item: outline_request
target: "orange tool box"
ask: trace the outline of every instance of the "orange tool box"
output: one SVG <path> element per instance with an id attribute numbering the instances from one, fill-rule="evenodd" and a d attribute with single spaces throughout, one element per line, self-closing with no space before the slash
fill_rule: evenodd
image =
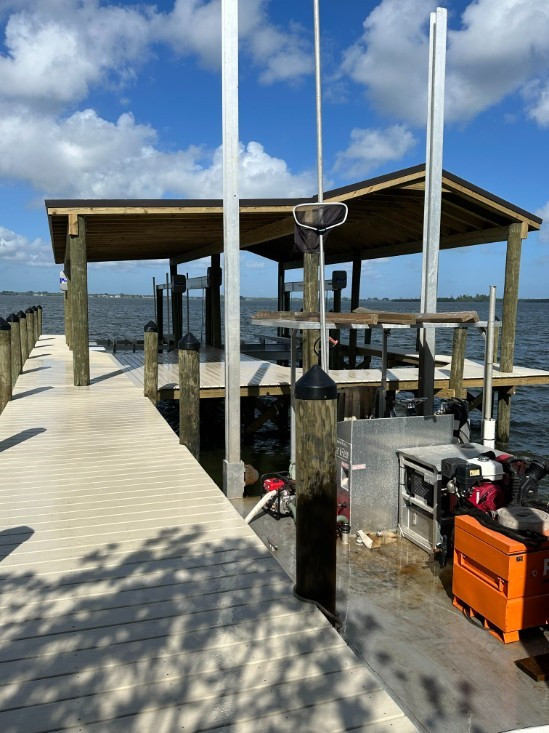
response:
<path id="1" fill-rule="evenodd" d="M 456 516 L 455 523 L 453 576 L 452 592 L 454 605 L 471 616 L 476 615 L 483 617 L 485 627 L 498 638 L 506 643 L 518 640 L 520 629 L 549 624 L 549 534 L 546 542 L 536 548 L 531 547 L 484 527 L 471 516 Z"/>

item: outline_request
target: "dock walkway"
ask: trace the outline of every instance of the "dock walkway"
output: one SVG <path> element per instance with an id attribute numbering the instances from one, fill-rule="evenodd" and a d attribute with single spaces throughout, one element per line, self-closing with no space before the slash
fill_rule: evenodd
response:
<path id="1" fill-rule="evenodd" d="M 64 730 L 87 731 L 254 731 L 413 731 L 415 726 L 315 608 L 293 599 L 289 578 L 153 407 L 108 353 L 91 351 L 91 387 L 72 387 L 72 360 L 61 336 L 42 336 L 16 385 L 14 397 L 0 417 L 0 730 L 4 733 Z"/>
<path id="2" fill-rule="evenodd" d="M 290 393 L 291 369 L 241 353 L 240 358 L 241 396 L 281 395 Z M 200 398 L 223 397 L 225 388 L 224 354 L 222 350 L 204 346 L 200 349 Z M 502 372 L 496 364 L 493 371 L 493 389 L 506 389 L 518 386 L 549 384 L 549 371 L 519 366 L 514 366 L 512 372 Z M 330 374 L 340 390 L 362 387 L 373 389 L 382 385 L 382 373 L 380 368 L 330 370 Z M 159 354 L 159 370 L 158 374 L 159 396 L 164 399 L 179 399 L 177 351 Z M 418 367 L 406 365 L 389 368 L 387 372 L 387 389 L 409 391 L 418 390 Z M 144 351 L 132 353 L 120 351 L 113 355 L 121 369 L 125 370 L 129 378 L 143 390 L 144 376 Z M 484 384 L 484 367 L 482 363 L 465 358 L 463 378 L 463 384 L 466 389 L 481 389 Z M 449 357 L 443 362 L 444 356 L 437 356 L 437 361 L 442 362 L 434 369 L 434 390 L 443 396 L 449 385 L 451 366 Z M 299 367 L 296 371 L 297 379 L 303 374 Z"/>

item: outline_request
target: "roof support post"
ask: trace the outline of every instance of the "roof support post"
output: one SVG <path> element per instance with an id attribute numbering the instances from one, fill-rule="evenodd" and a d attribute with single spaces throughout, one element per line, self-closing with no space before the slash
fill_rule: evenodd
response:
<path id="1" fill-rule="evenodd" d="M 71 282 L 70 251 L 69 235 L 67 233 L 67 240 L 64 265 L 64 272 L 66 279 L 67 288 L 64 292 L 64 315 L 65 337 L 66 343 L 69 349 L 72 350 L 72 326 L 71 303 Z"/>
<path id="2" fill-rule="evenodd" d="M 527 230 L 521 223 L 517 222 L 509 226 L 508 231 L 503 302 L 502 324 L 500 339 L 500 372 L 512 372 L 513 368 L 519 283 L 521 251 L 522 247 L 522 239 L 527 237 Z M 508 443 L 510 434 L 511 406 L 511 394 L 502 392 L 498 404 L 498 410 L 496 426 L 496 442 L 501 443 Z"/>
<path id="3" fill-rule="evenodd" d="M 278 275 L 277 282 L 278 286 L 277 295 L 277 311 L 285 311 L 286 294 L 284 289 L 285 281 L 285 270 L 283 262 L 278 262 Z M 277 330 L 277 335 L 280 337 L 286 335 L 284 328 L 279 327 Z"/>
<path id="4" fill-rule="evenodd" d="M 500 341 L 500 371 L 511 372 L 513 367 L 519 283 L 521 253 L 523 236 L 521 223 L 514 223 L 509 226 L 507 244 L 503 301 L 502 325 Z"/>
<path id="5" fill-rule="evenodd" d="M 421 311 L 434 313 L 437 309 L 438 272 L 442 187 L 442 164 L 444 121 L 444 102 L 447 10 L 438 7 L 430 16 L 430 35 L 429 68 L 426 165 L 425 178 L 425 199 L 423 237 L 423 251 Z M 423 415 L 433 415 L 435 357 L 436 345 L 435 330 L 431 325 L 423 328 L 420 335 L 419 386 L 420 395 L 427 398 L 423 405 Z"/>
<path id="6" fill-rule="evenodd" d="M 303 253 L 304 271 L 303 310 L 306 312 L 319 312 L 319 276 L 318 272 L 319 262 L 319 253 Z M 306 373 L 313 365 L 318 364 L 318 358 L 315 352 L 315 345 L 320 335 L 320 331 L 316 330 L 305 330 L 303 333 L 302 350 L 303 368 L 303 373 Z"/>
<path id="7" fill-rule="evenodd" d="M 221 290 L 221 283 L 222 279 L 221 275 L 220 254 L 211 254 L 210 287 L 211 329 L 211 345 L 216 348 L 222 348 L 221 329 L 221 300 L 220 296 Z"/>
<path id="8" fill-rule="evenodd" d="M 89 349 L 88 304 L 86 237 L 86 223 L 84 217 L 78 215 L 78 235 L 69 235 L 69 245 L 71 272 L 69 289 L 71 310 L 72 330 L 73 368 L 75 386 L 86 386 L 90 384 Z"/>
<path id="9" fill-rule="evenodd" d="M 225 458 L 223 466 L 223 491 L 229 498 L 242 496 L 244 486 L 244 465 L 240 457 L 240 248 L 239 205 L 239 144 L 238 89 L 238 0 L 222 0 L 221 6 L 222 22 L 222 101 L 223 133 L 223 211 L 225 276 L 224 280 L 225 368 Z"/>
<path id="10" fill-rule="evenodd" d="M 359 307 L 360 293 L 360 285 L 362 261 L 359 255 L 353 258 L 352 268 L 351 291 L 351 302 L 350 304 L 351 312 Z M 351 329 L 349 333 L 349 353 L 348 360 L 349 368 L 354 369 L 356 366 L 357 330 Z"/>
<path id="11" fill-rule="evenodd" d="M 172 298 L 171 302 L 172 312 L 172 320 L 175 346 L 183 336 L 182 332 L 182 293 L 174 292 L 173 286 L 174 280 L 177 275 L 177 264 L 170 260 L 170 278 L 172 286 Z"/>

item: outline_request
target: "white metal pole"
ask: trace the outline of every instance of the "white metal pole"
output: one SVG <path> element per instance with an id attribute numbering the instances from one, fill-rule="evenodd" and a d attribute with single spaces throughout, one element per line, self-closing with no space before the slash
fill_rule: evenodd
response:
<path id="1" fill-rule="evenodd" d="M 442 170 L 444 119 L 444 103 L 446 47 L 447 13 L 444 8 L 438 8 L 430 16 L 430 36 L 427 127 L 426 134 L 426 158 L 422 277 L 421 312 L 437 312 L 438 271 L 442 185 Z M 436 342 L 434 326 L 426 326 L 421 333 L 420 388 L 423 397 L 427 397 L 423 408 L 425 416 L 433 413 L 435 356 Z"/>
<path id="2" fill-rule="evenodd" d="M 244 488 L 244 467 L 240 457 L 240 271 L 239 222 L 239 189 L 238 66 L 238 0 L 222 0 L 221 6 L 222 50 L 222 106 L 223 128 L 223 205 L 225 277 L 224 284 L 225 376 L 225 458 L 223 468 L 223 488 L 226 495 L 231 498 L 241 496 Z"/>
<path id="3" fill-rule="evenodd" d="M 320 41 L 319 0 L 314 0 L 314 28 L 315 64 L 316 112 L 317 136 L 317 168 L 318 190 L 318 202 L 323 203 L 323 152 L 322 119 L 321 74 Z M 324 245 L 323 235 L 319 235 L 319 288 L 321 355 L 321 367 L 327 374 L 329 369 L 328 348 L 328 340 L 326 330 L 325 287 Z"/>
<path id="4" fill-rule="evenodd" d="M 494 449 L 495 445 L 495 421 L 492 416 L 492 396 L 493 392 L 492 385 L 494 353 L 495 308 L 496 306 L 496 286 L 490 286 L 489 301 L 489 310 L 487 324 L 485 348 L 484 378 L 483 401 L 483 443 L 486 447 Z"/>

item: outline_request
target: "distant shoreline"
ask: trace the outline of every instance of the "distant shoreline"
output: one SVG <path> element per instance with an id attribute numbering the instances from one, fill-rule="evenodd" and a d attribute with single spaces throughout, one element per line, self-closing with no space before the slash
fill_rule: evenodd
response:
<path id="1" fill-rule="evenodd" d="M 437 302 L 462 303 L 488 302 L 488 296 L 480 295 L 462 295 L 455 297 L 450 297 L 440 296 Z M 0 292 L 0 296 L 21 296 L 44 297 L 58 297 L 62 295 L 62 292 L 39 291 L 14 291 L 4 290 Z M 87 297 L 94 298 L 117 299 L 133 298 L 146 299 L 152 300 L 154 296 L 149 294 L 133 294 L 121 293 L 117 294 L 105 293 L 89 293 Z M 360 298 L 364 301 L 378 303 L 395 302 L 420 302 L 420 298 Z M 276 300 L 276 296 L 267 297 L 265 296 L 241 296 L 241 300 L 266 301 Z M 549 302 L 549 298 L 519 298 L 519 301 L 524 302 L 544 303 Z M 342 302 L 350 302 L 350 297 L 342 297 Z M 197 296 L 190 296 L 194 300 L 201 298 Z M 295 301 L 301 300 L 296 294 Z M 503 298 L 497 298 L 499 302 Z"/>

